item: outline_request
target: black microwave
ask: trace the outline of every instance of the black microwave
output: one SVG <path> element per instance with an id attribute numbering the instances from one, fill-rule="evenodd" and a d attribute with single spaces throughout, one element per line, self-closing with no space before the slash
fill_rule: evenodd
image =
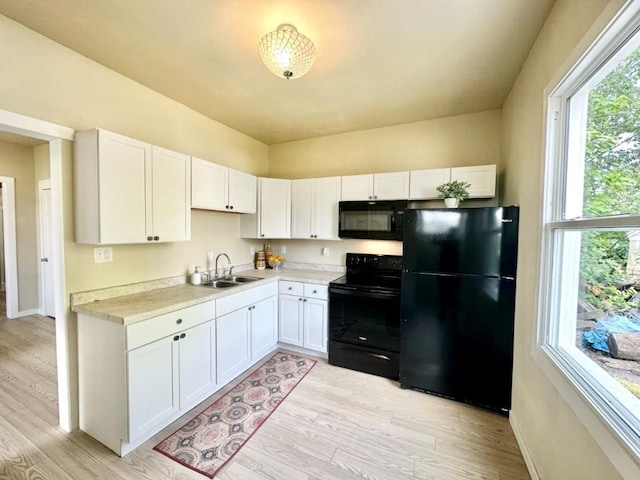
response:
<path id="1" fill-rule="evenodd" d="M 408 202 L 404 200 L 396 200 L 392 201 L 339 201 L 339 238 L 386 240 L 402 240 L 404 210 L 407 208 Z"/>

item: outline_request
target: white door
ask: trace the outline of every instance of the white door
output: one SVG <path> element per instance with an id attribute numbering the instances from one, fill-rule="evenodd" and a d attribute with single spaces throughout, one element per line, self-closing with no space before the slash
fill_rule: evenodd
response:
<path id="1" fill-rule="evenodd" d="M 150 145 L 133 139 L 102 130 L 100 130 L 98 139 L 99 145 L 99 195 L 100 199 L 99 228 L 100 244 L 121 244 L 146 242 L 147 232 L 150 228 L 147 215 L 147 179 L 149 172 L 151 149 Z"/>
<path id="2" fill-rule="evenodd" d="M 226 383 L 234 378 L 244 370 L 251 362 L 249 321 L 250 317 L 250 305 L 225 315 L 220 316 L 216 320 L 216 356 L 217 380 L 218 384 L 222 384 Z"/>
<path id="3" fill-rule="evenodd" d="M 214 352 L 211 340 L 210 327 L 213 322 L 209 322 L 181 333 L 178 343 L 179 347 L 179 362 L 180 408 L 182 409 L 191 404 L 198 401 L 209 391 L 213 389 L 215 375 L 212 369 L 215 364 L 211 357 Z"/>
<path id="4" fill-rule="evenodd" d="M 280 238 L 290 238 L 291 220 L 291 180 L 271 178 L 261 178 L 260 199 L 260 237 L 269 239 Z"/>
<path id="5" fill-rule="evenodd" d="M 325 353 L 327 352 L 328 318 L 328 302 L 325 300 L 309 299 L 305 299 L 304 304 L 304 347 L 313 350 Z"/>
<path id="6" fill-rule="evenodd" d="M 332 240 L 338 240 L 338 223 L 339 213 L 338 208 L 341 192 L 341 181 L 340 177 L 328 177 L 315 179 L 313 219 L 314 225 L 314 238 Z"/>
<path id="7" fill-rule="evenodd" d="M 265 355 L 273 350 L 277 342 L 278 336 L 277 296 L 273 296 L 256 303 L 252 306 L 251 315 L 251 341 L 252 361 L 258 360 Z"/>
<path id="8" fill-rule="evenodd" d="M 279 295 L 279 341 L 283 343 L 299 346 L 303 346 L 303 314 L 302 297 L 286 295 Z"/>
<path id="9" fill-rule="evenodd" d="M 291 187 L 291 207 L 292 211 L 291 218 L 291 238 L 313 238 L 312 215 L 314 188 L 314 179 L 301 179 L 299 180 L 292 180 Z"/>
<path id="10" fill-rule="evenodd" d="M 55 317 L 55 307 L 53 277 L 52 225 L 51 194 L 51 188 L 43 188 L 39 190 L 39 196 L 40 250 L 40 267 L 41 303 L 44 315 L 51 317 Z"/>
<path id="11" fill-rule="evenodd" d="M 369 174 L 360 175 L 342 176 L 341 194 L 341 199 L 344 201 L 364 200 L 373 199 L 373 175 Z"/>
<path id="12" fill-rule="evenodd" d="M 440 169 L 431 169 L 415 171 L 410 172 L 410 200 L 434 199 L 438 198 L 438 194 L 437 187 L 450 181 L 451 177 L 451 168 L 444 168 Z"/>
<path id="13" fill-rule="evenodd" d="M 192 156 L 191 163 L 191 207 L 224 211 L 228 204 L 227 184 L 228 168 Z"/>
<path id="14" fill-rule="evenodd" d="M 178 384 L 178 341 L 171 336 L 127 352 L 129 416 L 129 441 L 133 441 L 151 430 L 179 411 Z"/>
<path id="15" fill-rule="evenodd" d="M 152 205 L 152 218 L 151 223 L 153 240 L 163 242 L 184 241 L 190 239 L 190 227 L 191 177 L 190 173 L 191 161 L 189 156 L 154 146 L 152 148 L 153 156 L 151 177 Z"/>
<path id="16" fill-rule="evenodd" d="M 229 168 L 228 181 L 228 198 L 229 210 L 234 212 L 255 214 L 257 207 L 257 178 L 253 175 L 235 170 Z"/>
<path id="17" fill-rule="evenodd" d="M 374 199 L 379 200 L 389 200 L 408 199 L 409 195 L 409 186 L 410 176 L 408 171 L 396 172 L 377 174 L 374 175 Z"/>

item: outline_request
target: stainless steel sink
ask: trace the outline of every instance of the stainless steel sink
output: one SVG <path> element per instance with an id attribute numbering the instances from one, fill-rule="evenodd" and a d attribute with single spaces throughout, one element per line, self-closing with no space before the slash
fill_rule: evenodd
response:
<path id="1" fill-rule="evenodd" d="M 240 283 L 244 283 L 256 281 L 260 280 L 263 278 L 248 276 L 234 276 L 229 280 Z"/>
<path id="2" fill-rule="evenodd" d="M 202 283 L 201 286 L 218 289 L 224 289 L 233 287 L 241 285 L 245 283 L 261 280 L 262 279 L 258 277 L 246 276 L 233 276 L 233 277 L 222 279 L 218 279 L 211 281 Z"/>
<path id="3" fill-rule="evenodd" d="M 220 289 L 228 288 L 240 285 L 240 283 L 235 282 L 227 280 L 213 280 L 215 281 L 207 282 L 203 283 L 202 286 L 213 288 Z"/>

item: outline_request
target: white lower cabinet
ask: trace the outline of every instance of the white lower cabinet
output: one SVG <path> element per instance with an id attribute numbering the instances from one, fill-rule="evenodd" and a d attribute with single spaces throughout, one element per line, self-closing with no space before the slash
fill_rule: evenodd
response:
<path id="1" fill-rule="evenodd" d="M 215 342 L 215 301 L 209 301 L 135 323 L 127 326 L 82 313 L 78 314 L 78 356 L 80 428 L 120 455 L 124 455 L 213 393 L 216 389 Z"/>
<path id="2" fill-rule="evenodd" d="M 215 322 L 211 321 L 204 324 L 156 341 L 127 353 L 129 404 L 129 438 L 136 439 L 164 425 L 166 420 L 171 418 L 181 410 L 188 409 L 209 393 L 215 385 L 214 356 L 214 345 L 210 331 Z"/>
<path id="3" fill-rule="evenodd" d="M 328 319 L 328 287 L 325 285 L 286 281 L 280 281 L 279 294 L 279 341 L 283 343 L 301 347 L 323 353 L 327 353 Z"/>
<path id="4" fill-rule="evenodd" d="M 232 379 L 247 368 L 251 361 L 250 342 L 250 314 L 248 307 L 217 317 L 216 331 L 218 347 L 217 352 L 217 376 L 222 383 Z"/>
<path id="5" fill-rule="evenodd" d="M 217 337 L 217 378 L 219 384 L 225 384 L 232 380 L 267 353 L 274 349 L 277 343 L 277 306 L 276 301 L 278 289 L 276 282 L 253 288 L 248 290 L 224 297 L 218 300 L 217 307 L 218 314 L 216 327 Z"/>

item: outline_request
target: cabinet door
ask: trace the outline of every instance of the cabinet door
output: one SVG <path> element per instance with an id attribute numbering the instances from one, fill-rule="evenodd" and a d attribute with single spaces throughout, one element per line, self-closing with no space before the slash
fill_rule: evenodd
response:
<path id="1" fill-rule="evenodd" d="M 314 224 L 314 238 L 329 240 L 338 240 L 338 221 L 339 215 L 338 208 L 341 192 L 341 181 L 340 177 L 328 177 L 315 179 L 313 220 Z"/>
<path id="2" fill-rule="evenodd" d="M 257 177 L 237 170 L 229 169 L 229 182 L 228 189 L 229 193 L 228 202 L 229 210 L 241 213 L 256 213 L 257 183 Z"/>
<path id="3" fill-rule="evenodd" d="M 304 342 L 303 346 L 308 349 L 326 353 L 327 349 L 328 321 L 328 302 L 325 300 L 309 299 L 305 299 L 303 303 L 304 305 Z"/>
<path id="4" fill-rule="evenodd" d="M 192 157 L 191 162 L 191 208 L 197 208 L 223 211 L 228 204 L 227 200 L 228 196 L 227 188 L 228 184 L 228 175 L 229 169 L 211 162 Z"/>
<path id="5" fill-rule="evenodd" d="M 396 172 L 376 174 L 374 176 L 374 199 L 381 200 L 385 200 L 408 199 L 409 195 L 409 171 L 405 172 Z"/>
<path id="6" fill-rule="evenodd" d="M 291 184 L 291 206 L 292 210 L 291 219 L 291 238 L 313 238 L 314 230 L 312 227 L 312 217 L 314 198 L 314 179 L 303 179 L 301 180 L 293 180 Z"/>
<path id="7" fill-rule="evenodd" d="M 451 180 L 451 168 L 444 168 L 442 169 L 431 169 L 415 171 L 410 172 L 410 192 L 409 200 L 434 199 L 438 198 L 437 187 Z"/>
<path id="8" fill-rule="evenodd" d="M 373 175 L 369 174 L 363 175 L 343 176 L 341 180 L 341 199 L 344 201 L 373 199 Z"/>
<path id="9" fill-rule="evenodd" d="M 178 342 L 171 336 L 127 352 L 129 427 L 129 438 L 130 442 L 149 432 L 179 411 L 178 384 Z"/>
<path id="10" fill-rule="evenodd" d="M 215 374 L 212 369 L 215 364 L 211 357 L 215 353 L 211 341 L 210 329 L 213 322 L 209 322 L 181 333 L 178 343 L 179 349 L 179 388 L 180 408 L 183 409 L 201 400 L 208 392 L 212 390 L 215 383 Z"/>
<path id="11" fill-rule="evenodd" d="M 278 326 L 277 303 L 277 297 L 273 296 L 256 303 L 251 308 L 251 359 L 255 362 L 274 349 L 278 340 Z"/>
<path id="12" fill-rule="evenodd" d="M 233 379 L 250 365 L 251 358 L 250 345 L 250 326 L 249 322 L 250 316 L 249 306 L 240 309 L 219 317 L 216 320 L 216 358 L 217 378 L 218 384 L 223 384 Z"/>
<path id="13" fill-rule="evenodd" d="M 99 243 L 108 244 L 139 243 L 146 242 L 149 228 L 146 205 L 147 201 L 146 185 L 150 175 L 151 145 L 103 130 L 98 130 L 98 175 L 99 212 L 96 216 L 100 224 L 96 226 L 99 236 Z M 82 185 L 76 194 L 81 195 Z M 80 203 L 86 203 L 80 199 Z"/>
<path id="14" fill-rule="evenodd" d="M 470 183 L 469 194 L 469 198 L 491 198 L 495 196 L 496 178 L 496 165 L 481 165 L 483 166 L 465 167 L 457 167 L 451 169 L 451 180 L 457 180 Z"/>
<path id="15" fill-rule="evenodd" d="M 147 208 L 147 212 L 151 207 L 152 231 L 147 231 L 147 236 L 153 236 L 154 241 L 166 242 L 179 241 L 185 241 L 190 239 L 190 198 L 191 182 L 190 167 L 191 163 L 189 156 L 158 147 L 153 146 L 152 181 L 150 190 L 151 198 Z"/>
<path id="16" fill-rule="evenodd" d="M 291 218 L 291 180 L 267 178 L 260 178 L 260 204 L 259 208 L 260 238 L 290 238 Z"/>
<path id="17" fill-rule="evenodd" d="M 303 346 L 303 306 L 302 297 L 286 295 L 279 295 L 279 341 L 285 343 L 298 346 Z"/>

